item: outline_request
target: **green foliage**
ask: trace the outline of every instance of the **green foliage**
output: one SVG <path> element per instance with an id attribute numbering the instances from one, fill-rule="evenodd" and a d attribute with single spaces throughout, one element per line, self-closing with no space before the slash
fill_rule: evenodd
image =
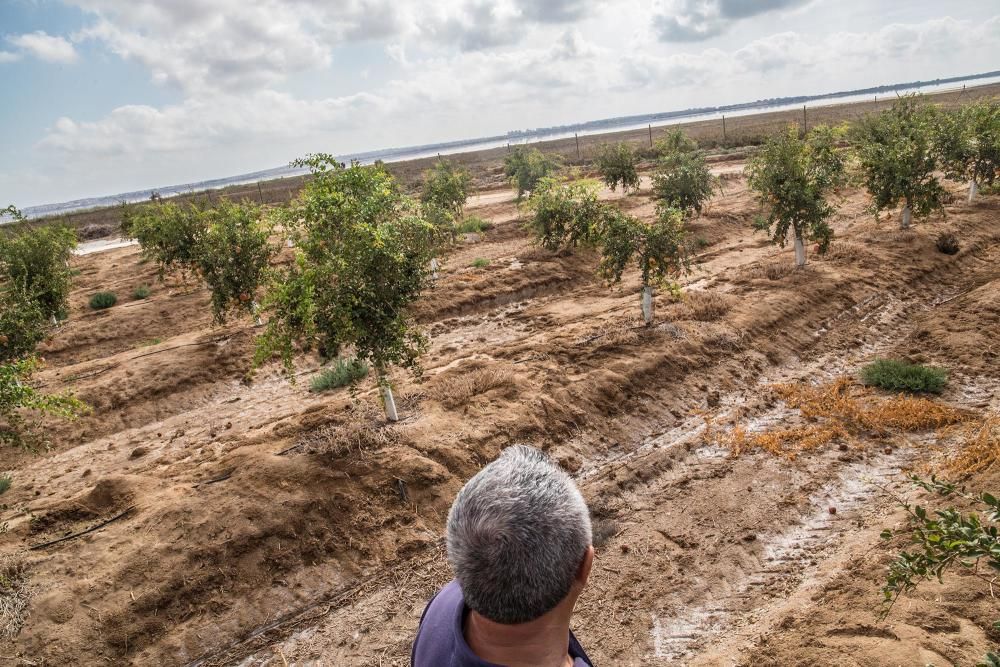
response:
<path id="1" fill-rule="evenodd" d="M 132 298 L 135 300 L 141 300 L 145 299 L 149 297 L 151 292 L 149 286 L 145 285 L 140 285 L 135 288 L 132 293 Z"/>
<path id="2" fill-rule="evenodd" d="M 12 477 L 6 474 L 4 475 L 0 475 L 0 495 L 4 494 L 11 487 L 12 483 Z"/>
<path id="3" fill-rule="evenodd" d="M 517 190 L 517 198 L 519 202 L 526 193 L 533 192 L 540 181 L 554 173 L 559 168 L 559 163 L 555 158 L 547 156 L 537 149 L 520 146 L 514 147 L 504 160 L 504 172 L 512 184 Z"/>
<path id="4" fill-rule="evenodd" d="M 480 233 L 487 231 L 493 227 L 493 223 L 476 216 L 469 216 L 461 221 L 456 228 L 457 233 Z"/>
<path id="5" fill-rule="evenodd" d="M 40 304 L 15 285 L 11 285 L 0 288 L 0 363 L 5 363 L 25 356 L 33 352 L 37 344 L 45 338 L 48 327 L 48 321 Z"/>
<path id="6" fill-rule="evenodd" d="M 388 382 L 383 372 L 394 364 L 419 372 L 417 360 L 427 343 L 407 315 L 407 308 L 430 283 L 429 263 L 436 248 L 435 227 L 421 217 L 420 205 L 401 193 L 392 176 L 379 165 L 363 167 L 355 163 L 344 169 L 329 155 L 313 155 L 296 163 L 309 167 L 313 174 L 299 199 L 291 204 L 283 221 L 295 239 L 295 261 L 276 275 L 263 306 L 272 314 L 265 331 L 257 340 L 256 365 L 275 355 L 282 358 L 289 373 L 295 348 L 316 349 L 327 358 L 335 357 L 343 346 L 352 346 L 358 359 L 373 366 L 380 383 Z"/>
<path id="7" fill-rule="evenodd" d="M 604 183 L 614 192 L 619 185 L 626 194 L 631 189 L 637 191 L 641 182 L 636 169 L 639 157 L 631 145 L 624 142 L 611 145 L 605 144 L 600 147 L 595 163 Z"/>
<path id="8" fill-rule="evenodd" d="M 949 569 L 960 567 L 987 582 L 996 577 L 1000 569 L 1000 534 L 997 529 L 1000 522 L 1000 500 L 987 492 L 971 495 L 955 485 L 932 478 L 929 482 L 911 474 L 910 481 L 917 487 L 944 498 L 958 496 L 969 502 L 983 514 L 973 513 L 963 515 L 958 509 L 950 508 L 930 512 L 924 507 L 899 500 L 908 517 L 908 524 L 904 532 L 909 534 L 911 546 L 918 547 L 913 551 L 903 550 L 890 565 L 885 585 L 882 589 L 884 603 L 882 616 L 886 617 L 894 603 L 900 596 L 913 590 L 920 581 L 936 578 L 939 582 Z M 885 530 L 881 536 L 885 541 L 894 538 L 892 531 Z M 989 569 L 985 572 L 979 570 L 980 563 Z"/>
<path id="9" fill-rule="evenodd" d="M 796 238 L 817 242 L 821 254 L 827 250 L 834 234 L 826 221 L 835 209 L 827 202 L 826 195 L 842 185 L 845 179 L 845 167 L 843 158 L 834 145 L 836 134 L 823 126 L 815 128 L 803 141 L 794 128 L 769 140 L 760 152 L 749 160 L 746 171 L 750 188 L 755 190 L 765 214 L 755 220 L 754 228 L 767 232 L 774 243 L 784 247 L 791 229 Z"/>
<path id="10" fill-rule="evenodd" d="M 668 131 L 666 135 L 655 142 L 654 147 L 654 151 L 659 158 L 669 158 L 679 154 L 687 154 L 697 151 L 699 147 L 697 143 L 693 140 L 682 130 L 677 127 Z"/>
<path id="11" fill-rule="evenodd" d="M 635 260 L 640 272 L 643 287 L 662 284 L 687 272 L 689 264 L 689 252 L 686 244 L 683 215 L 675 209 L 660 207 L 656 221 L 648 225 L 639 220 L 616 209 L 610 209 L 603 220 L 601 237 L 602 255 L 598 270 L 599 275 L 611 285 L 619 283 L 627 266 Z"/>
<path id="12" fill-rule="evenodd" d="M 934 139 L 938 156 L 947 177 L 954 180 L 971 181 L 988 186 L 996 182 L 1000 169 L 1000 101 L 983 99 L 963 106 L 955 110 L 939 111 L 934 118 Z"/>
<path id="13" fill-rule="evenodd" d="M 89 300 L 89 305 L 91 309 L 96 310 L 106 309 L 114 306 L 117 302 L 117 295 L 113 292 L 107 291 L 104 291 L 93 294 Z"/>
<path id="14" fill-rule="evenodd" d="M 554 251 L 579 245 L 593 245 L 598 239 L 602 222 L 610 207 L 599 201 L 596 188 L 580 183 L 561 183 L 553 178 L 546 178 L 539 181 L 526 206 L 534 213 L 527 225 L 538 243 L 547 250 Z"/>
<path id="15" fill-rule="evenodd" d="M 38 366 L 37 358 L 29 356 L 0 364 L 0 443 L 20 443 L 23 420 L 17 411 L 24 409 L 35 410 L 69 418 L 74 417 L 85 410 L 85 406 L 69 394 L 50 395 L 39 392 L 30 385 L 30 377 Z"/>
<path id="16" fill-rule="evenodd" d="M 700 213 L 704 204 L 711 196 L 716 182 L 702 156 L 694 151 L 685 153 L 672 153 L 667 157 L 661 158 L 653 175 L 653 184 L 654 196 L 664 205 L 681 211 L 687 214 L 694 212 Z"/>
<path id="17" fill-rule="evenodd" d="M 205 211 L 203 216 L 207 224 L 198 241 L 195 251 L 195 268 L 210 288 L 213 314 L 216 323 L 224 323 L 228 314 L 242 311 L 255 315 L 257 292 L 268 276 L 270 260 L 277 249 L 268 242 L 273 228 L 269 221 L 262 221 L 259 207 L 246 202 L 237 204 L 224 200 L 217 207 Z"/>
<path id="18" fill-rule="evenodd" d="M 947 372 L 943 369 L 887 359 L 879 359 L 874 362 L 865 366 L 862 370 L 862 380 L 867 385 L 894 391 L 900 391 L 934 393 L 940 393 L 943 389 L 947 382 Z"/>
<path id="19" fill-rule="evenodd" d="M 922 103 L 914 96 L 899 98 L 892 108 L 877 115 L 868 115 L 853 128 L 853 137 L 862 181 L 873 199 L 870 208 L 877 216 L 883 210 L 895 208 L 900 202 L 909 207 L 915 217 L 922 217 L 942 208 L 945 192 L 935 174 L 938 150 L 935 145 L 934 132 L 936 113 L 934 107 Z"/>
<path id="20" fill-rule="evenodd" d="M 453 164 L 447 160 L 439 160 L 433 168 L 424 172 L 424 180 L 421 201 L 426 205 L 432 205 L 451 214 L 454 219 L 460 219 L 467 199 L 472 181 L 471 175 L 465 168 Z"/>
<path id="21" fill-rule="evenodd" d="M 205 211 L 202 207 L 192 204 L 182 205 L 158 200 L 151 203 L 137 206 L 122 205 L 121 233 L 124 238 L 137 240 L 141 248 L 143 258 L 157 263 L 161 280 L 168 272 L 179 270 L 183 273 L 193 269 L 197 260 L 197 246 L 205 232 L 207 224 Z"/>
<path id="22" fill-rule="evenodd" d="M 352 384 L 368 375 L 369 367 L 365 362 L 355 359 L 338 358 L 333 366 L 325 369 L 311 379 L 310 388 L 312 392 L 318 393 Z"/>
<path id="23" fill-rule="evenodd" d="M 0 230 L 0 284 L 19 291 L 37 303 L 46 318 L 57 317 L 67 310 L 72 275 L 68 263 L 76 244 L 76 233 L 68 226 L 48 224 L 36 227 L 29 226 L 18 210 L 11 206 L 4 211 L 13 216 L 16 222 L 4 225 Z"/>
<path id="24" fill-rule="evenodd" d="M 474 268 L 484 268 L 490 266 L 490 260 L 486 258 L 480 258 L 475 259 L 470 265 Z"/>

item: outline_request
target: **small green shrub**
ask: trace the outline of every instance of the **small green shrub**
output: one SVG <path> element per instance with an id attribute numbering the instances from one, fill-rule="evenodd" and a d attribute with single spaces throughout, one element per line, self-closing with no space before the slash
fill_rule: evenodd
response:
<path id="1" fill-rule="evenodd" d="M 12 477 L 9 475 L 0 475 L 0 496 L 4 493 L 11 487 L 12 483 Z"/>
<path id="2" fill-rule="evenodd" d="M 476 216 L 470 216 L 460 222 L 457 226 L 456 231 L 459 233 L 480 233 L 491 229 L 493 226 L 492 222 L 488 221 Z"/>
<path id="3" fill-rule="evenodd" d="M 476 258 L 471 265 L 474 268 L 484 268 L 490 265 L 490 260 L 486 258 Z"/>
<path id="4" fill-rule="evenodd" d="M 880 359 L 862 368 L 862 379 L 866 385 L 879 387 L 887 390 L 935 393 L 940 393 L 947 382 L 947 372 L 943 369 L 915 364 L 909 364 L 898 360 Z"/>
<path id="5" fill-rule="evenodd" d="M 960 251 L 960 246 L 956 236 L 952 233 L 942 232 L 936 239 L 936 246 L 939 251 L 945 254 L 952 255 L 956 254 Z"/>
<path id="6" fill-rule="evenodd" d="M 136 287 L 132 294 L 133 300 L 140 300 L 148 298 L 150 294 L 150 288 L 146 285 L 141 285 Z"/>
<path id="7" fill-rule="evenodd" d="M 97 310 L 106 309 L 114 306 L 117 302 L 117 297 L 115 293 L 111 292 L 99 292 L 91 296 L 89 303 L 90 309 Z"/>
<path id="8" fill-rule="evenodd" d="M 361 360 L 339 358 L 333 366 L 324 370 L 311 379 L 310 390 L 317 393 L 345 386 L 365 377 L 369 370 L 368 364 Z"/>

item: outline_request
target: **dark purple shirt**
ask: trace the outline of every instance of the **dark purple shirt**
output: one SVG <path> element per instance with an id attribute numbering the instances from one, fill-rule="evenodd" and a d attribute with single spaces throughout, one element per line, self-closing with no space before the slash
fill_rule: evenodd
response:
<path id="1" fill-rule="evenodd" d="M 411 656 L 411 667 L 503 667 L 481 659 L 475 655 L 465 640 L 463 630 L 464 618 L 467 612 L 460 585 L 454 580 L 449 583 L 432 599 L 423 613 Z M 573 634 L 569 634 L 568 654 L 574 659 L 574 667 L 593 667 L 592 663 Z"/>

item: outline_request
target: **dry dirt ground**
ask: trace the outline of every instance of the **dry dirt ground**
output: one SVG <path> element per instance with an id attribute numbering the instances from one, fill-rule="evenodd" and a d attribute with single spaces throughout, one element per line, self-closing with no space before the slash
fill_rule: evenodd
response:
<path id="1" fill-rule="evenodd" d="M 404 665 L 422 606 L 448 575 L 440 538 L 448 506 L 463 482 L 507 445 L 524 441 L 546 449 L 575 475 L 592 508 L 599 540 L 597 564 L 573 628 L 598 665 L 973 665 L 997 640 L 985 630 L 1000 617 L 1000 604 L 977 581 L 956 574 L 902 599 L 884 622 L 877 620 L 879 590 L 892 550 L 877 534 L 903 520 L 885 489 L 908 493 L 901 471 L 948 463 L 961 438 L 933 428 L 871 432 L 785 455 L 756 450 L 733 454 L 734 433 L 758 433 L 810 423 L 769 387 L 831 383 L 886 354 L 948 367 L 952 378 L 939 402 L 973 419 L 1000 412 L 1000 196 L 965 205 L 958 190 L 947 211 L 900 233 L 896 218 L 873 221 L 861 191 L 847 191 L 833 223 L 838 236 L 831 252 L 794 271 L 791 250 L 772 247 L 749 227 L 757 207 L 732 162 L 720 193 L 690 227 L 700 249 L 681 301 L 658 295 L 655 326 L 640 327 L 637 276 L 612 290 L 594 278 L 596 258 L 586 252 L 554 255 L 532 246 L 509 196 L 474 200 L 471 212 L 495 222 L 492 230 L 462 240 L 447 257 L 438 285 L 418 303 L 414 313 L 432 339 L 421 380 L 397 375 L 401 424 L 385 425 L 370 379 L 356 392 L 309 393 L 307 384 L 319 361 L 302 358 L 294 385 L 269 366 L 247 379 L 255 329 L 248 322 L 213 328 L 206 291 L 171 278 L 163 285 L 131 246 L 77 258 L 71 318 L 44 347 L 46 390 L 74 390 L 94 411 L 75 423 L 45 422 L 48 448 L 34 453 L 7 449 L 0 468 L 14 475 L 1 515 L 0 553 L 23 559 L 31 597 L 24 626 L 14 639 L 0 642 L 2 662 L 13 665 Z M 87 296 L 104 288 L 119 292 L 119 305 L 101 313 L 87 311 Z M 654 214 L 648 191 L 611 200 L 641 217 Z M 944 229 L 958 234 L 962 250 L 954 257 L 937 252 L 933 239 Z M 997 491 L 997 469 L 967 479 L 971 487 Z M 139 283 L 153 286 L 148 300 L 129 298 Z M 116 519 L 81 537 L 30 549 Z M 845 392 L 880 401 L 849 382 Z"/>

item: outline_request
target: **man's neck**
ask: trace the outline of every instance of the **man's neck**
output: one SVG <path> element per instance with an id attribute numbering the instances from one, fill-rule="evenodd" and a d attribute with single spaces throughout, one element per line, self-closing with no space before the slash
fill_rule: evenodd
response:
<path id="1" fill-rule="evenodd" d="M 496 623 L 470 610 L 464 628 L 465 639 L 472 651 L 483 660 L 512 667 L 563 667 L 573 664 L 568 654 L 569 626 L 569 616 L 558 607 L 537 620 L 523 624 L 509 625 Z"/>

